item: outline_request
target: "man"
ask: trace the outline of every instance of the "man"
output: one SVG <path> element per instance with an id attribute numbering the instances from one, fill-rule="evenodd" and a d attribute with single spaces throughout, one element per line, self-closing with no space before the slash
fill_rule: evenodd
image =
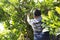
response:
<path id="1" fill-rule="evenodd" d="M 33 15 L 34 15 L 34 19 L 30 19 L 28 14 L 27 17 L 27 21 L 32 27 L 34 34 L 34 40 L 49 40 L 49 32 L 48 31 L 44 32 L 43 31 L 44 28 L 42 28 L 41 23 L 42 18 L 41 15 L 41 10 L 36 9 Z"/>

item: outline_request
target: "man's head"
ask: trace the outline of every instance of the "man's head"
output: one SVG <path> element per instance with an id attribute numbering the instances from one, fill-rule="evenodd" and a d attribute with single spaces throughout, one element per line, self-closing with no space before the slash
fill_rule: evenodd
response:
<path id="1" fill-rule="evenodd" d="M 41 10 L 36 9 L 34 13 L 34 18 L 36 18 L 40 16 L 41 16 Z"/>

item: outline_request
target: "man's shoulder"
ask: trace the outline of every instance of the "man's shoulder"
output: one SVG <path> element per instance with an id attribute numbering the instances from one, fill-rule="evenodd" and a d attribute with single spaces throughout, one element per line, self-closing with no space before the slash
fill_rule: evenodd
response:
<path id="1" fill-rule="evenodd" d="M 33 19 L 31 19 L 31 22 L 35 23 L 39 22 L 37 20 Z"/>

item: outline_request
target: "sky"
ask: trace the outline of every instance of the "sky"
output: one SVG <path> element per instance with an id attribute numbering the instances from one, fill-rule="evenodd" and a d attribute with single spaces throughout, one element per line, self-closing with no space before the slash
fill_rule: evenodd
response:
<path id="1" fill-rule="evenodd" d="M 33 0 L 36 2 L 37 2 L 37 0 Z M 41 2 L 44 0 L 39 0 Z"/>
<path id="2" fill-rule="evenodd" d="M 4 27 L 2 23 L 0 23 L 0 32 L 4 30 Z"/>

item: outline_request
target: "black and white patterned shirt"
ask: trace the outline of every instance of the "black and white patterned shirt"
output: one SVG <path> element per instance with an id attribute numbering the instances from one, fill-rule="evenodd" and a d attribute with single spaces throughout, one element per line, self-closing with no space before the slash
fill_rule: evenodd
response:
<path id="1" fill-rule="evenodd" d="M 42 29 L 44 33 L 45 32 L 49 30 L 44 29 L 44 31 L 42 27 L 41 28 L 41 23 L 40 23 L 42 19 L 41 15 L 40 17 L 36 18 L 38 19 L 33 18 L 35 19 L 31 19 L 27 20 L 28 22 L 32 27 L 33 31 L 42 31 Z"/>

